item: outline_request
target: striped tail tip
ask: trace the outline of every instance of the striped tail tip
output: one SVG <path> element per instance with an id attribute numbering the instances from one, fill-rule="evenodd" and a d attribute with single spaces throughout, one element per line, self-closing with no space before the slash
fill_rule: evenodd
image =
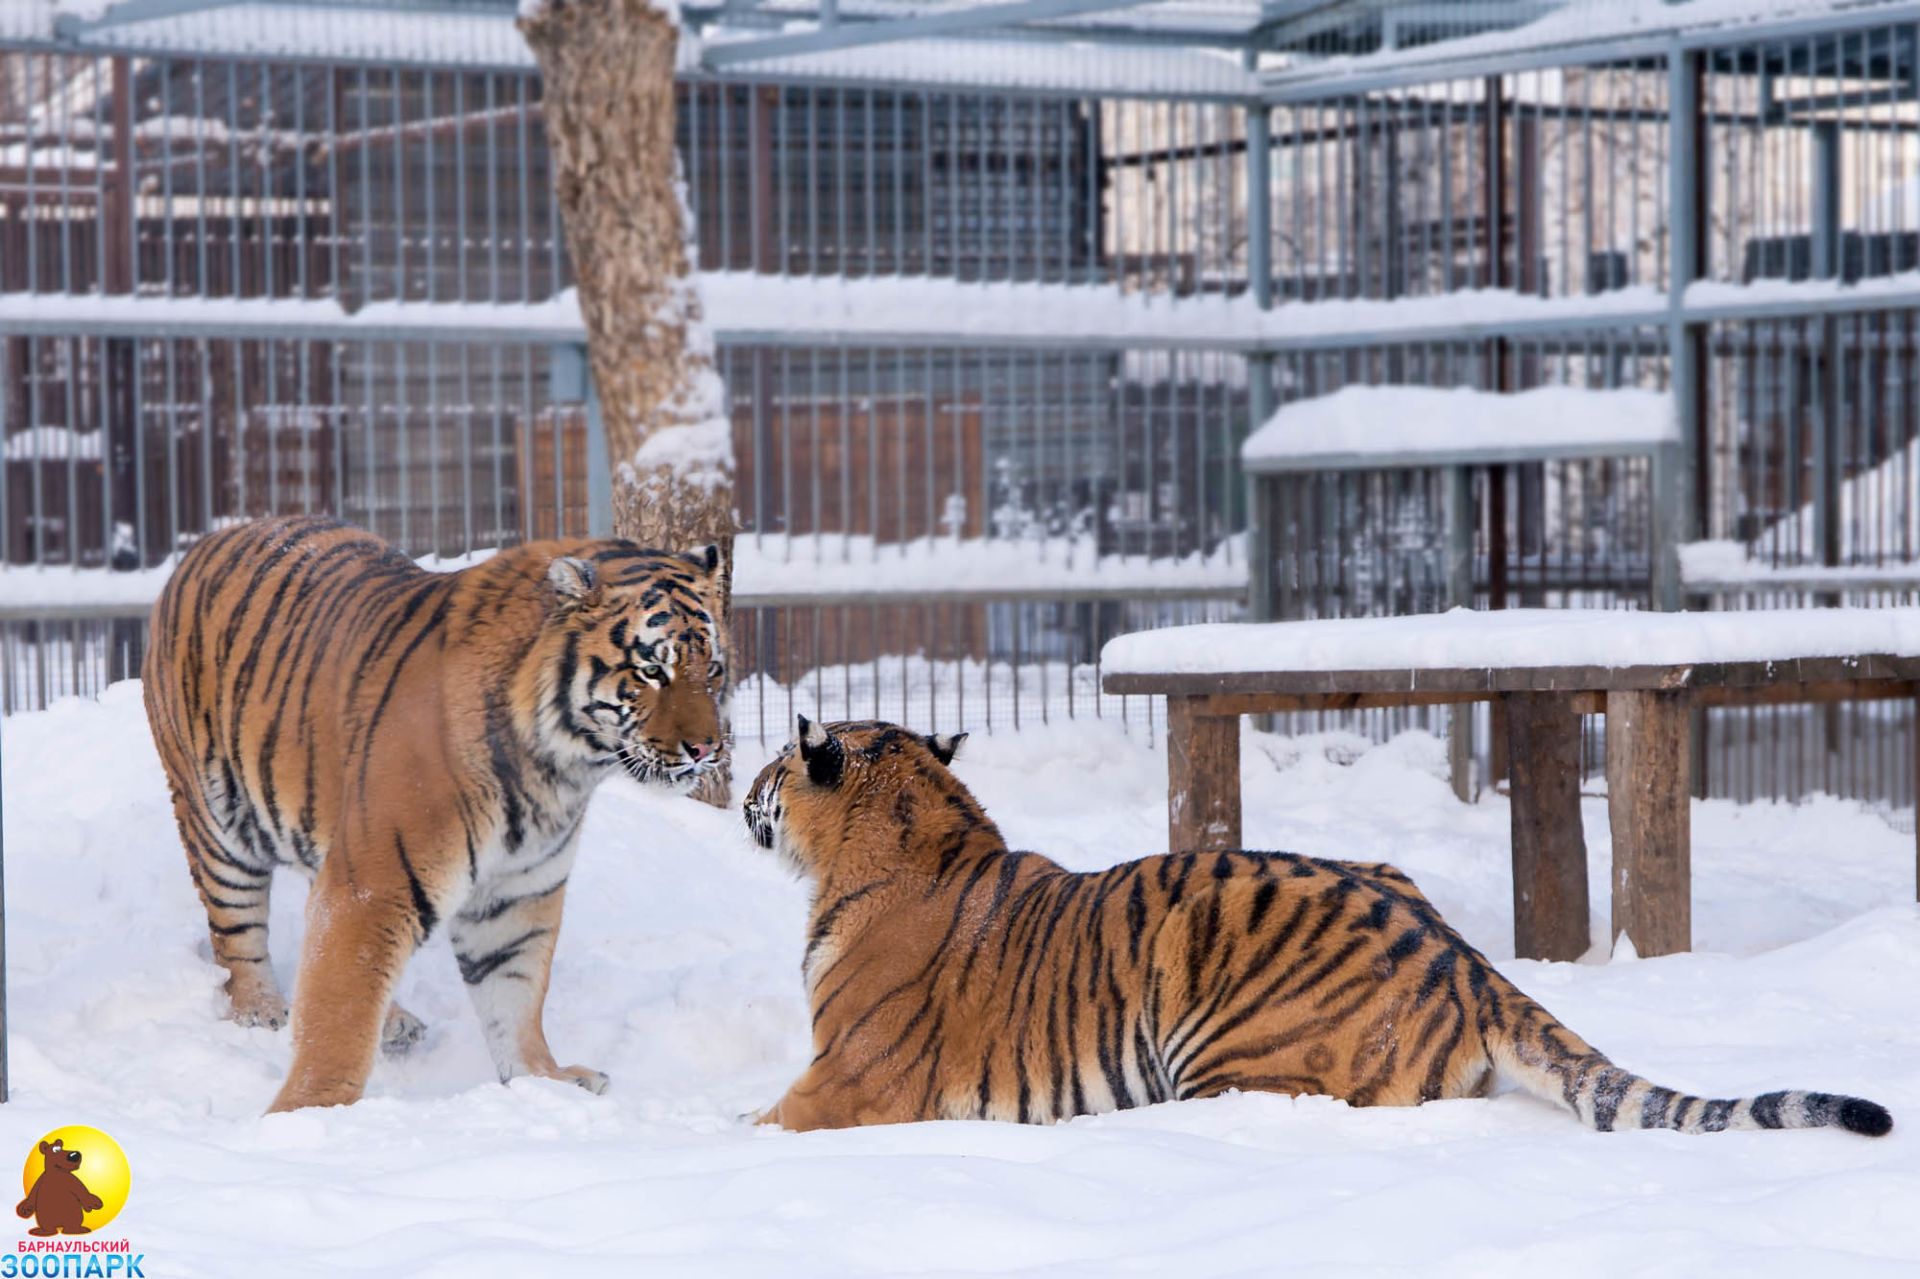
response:
<path id="1" fill-rule="evenodd" d="M 1881 1137 L 1889 1134 L 1893 1126 L 1892 1115 L 1883 1105 L 1860 1098 L 1846 1097 L 1839 1099 L 1838 1117 L 1840 1126 L 1852 1132 L 1871 1137 Z"/>
<path id="2" fill-rule="evenodd" d="M 1689 1132 L 1715 1132 L 1723 1130 L 1837 1128 L 1871 1137 L 1886 1136 L 1894 1126 L 1891 1114 L 1883 1105 L 1861 1098 L 1817 1092 L 1782 1091 L 1734 1101 L 1702 1101 L 1696 1098 L 1682 1098 L 1662 1116 L 1655 1107 L 1643 1108 L 1643 1127 L 1670 1127 Z"/>

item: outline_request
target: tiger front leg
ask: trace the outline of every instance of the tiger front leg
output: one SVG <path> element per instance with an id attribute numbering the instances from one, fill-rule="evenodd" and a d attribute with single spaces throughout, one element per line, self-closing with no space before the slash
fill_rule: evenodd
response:
<path id="1" fill-rule="evenodd" d="M 450 936 L 462 977 L 466 982 L 501 1083 L 525 1075 L 570 1081 L 596 1094 L 606 1091 L 608 1076 L 585 1066 L 559 1067 L 549 1048 L 543 1027 L 543 1010 L 562 916 L 566 883 L 562 880 L 515 895 L 510 890 L 479 894 L 451 921 Z"/>

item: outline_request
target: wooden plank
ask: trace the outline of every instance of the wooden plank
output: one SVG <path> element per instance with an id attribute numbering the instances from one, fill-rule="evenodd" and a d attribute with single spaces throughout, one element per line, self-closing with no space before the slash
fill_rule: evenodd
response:
<path id="1" fill-rule="evenodd" d="M 1568 698 L 1556 694 L 1520 693 L 1503 695 L 1510 744 L 1512 853 L 1515 948 L 1519 957 L 1571 961 L 1584 954 L 1590 944 L 1587 858 L 1580 808 L 1580 718 Z"/>
<path id="2" fill-rule="evenodd" d="M 1918 691 L 1912 681 L 1901 679 L 1853 679 L 1849 680 L 1823 680 L 1805 683 L 1784 683 L 1762 686 L 1733 687 L 1725 686 L 1698 689 L 1691 695 L 1695 708 L 1706 708 L 1880 700 L 1912 697 Z"/>
<path id="3" fill-rule="evenodd" d="M 1606 767 L 1612 838 L 1612 939 L 1627 934 L 1642 957 L 1686 951 L 1691 945 L 1689 747 L 1688 697 L 1684 692 L 1620 690 L 1608 693 Z"/>
<path id="4" fill-rule="evenodd" d="M 1239 717 L 1206 714 L 1203 699 L 1172 697 L 1168 699 L 1167 742 L 1169 801 L 1169 848 L 1173 851 L 1240 848 L 1241 824 Z"/>
<path id="5" fill-rule="evenodd" d="M 1269 713 L 1343 711 L 1364 709 L 1467 705 L 1480 702 L 1497 701 L 1503 694 L 1480 692 L 1426 692 L 1407 690 L 1398 692 L 1336 692 L 1309 694 L 1263 693 L 1214 694 L 1198 697 L 1202 713 L 1212 715 L 1244 715 Z M 1599 714 L 1605 711 L 1605 694 L 1601 692 L 1558 693 L 1578 714 Z"/>
<path id="6" fill-rule="evenodd" d="M 1265 693 L 1229 693 L 1204 696 L 1206 713 L 1218 715 L 1343 710 L 1465 704 L 1496 700 L 1507 695 L 1477 691 L 1456 693 L 1406 690 L 1393 692 Z M 1716 686 L 1695 690 L 1692 695 L 1695 708 L 1883 700 L 1914 697 L 1920 690 L 1910 679 L 1856 680 L 1790 682 L 1767 686 Z M 1567 700 L 1577 714 L 1604 714 L 1606 692 L 1595 690 L 1555 694 Z"/>

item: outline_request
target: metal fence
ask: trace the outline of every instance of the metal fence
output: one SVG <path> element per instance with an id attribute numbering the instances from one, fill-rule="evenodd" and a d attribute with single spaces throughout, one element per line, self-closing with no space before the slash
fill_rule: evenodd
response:
<path id="1" fill-rule="evenodd" d="M 137 671 L 141 610 L 175 554 L 210 529 L 265 513 L 330 512 L 383 533 L 414 555 L 452 559 L 525 539 L 590 531 L 592 472 L 602 464 L 577 357 L 577 323 L 531 338 L 515 320 L 572 282 L 548 172 L 537 78 L 528 66 L 479 66 L 0 44 L 0 419 L 5 433 L 2 706 L 36 707 Z M 1018 346 L 992 340 L 990 318 L 975 339 L 857 344 L 792 326 L 771 334 L 721 331 L 720 366 L 733 398 L 744 575 L 764 582 L 740 598 L 741 731 L 785 734 L 789 709 L 894 705 L 916 723 L 1000 727 L 1061 715 L 1151 716 L 1141 699 L 1101 699 L 1095 663 L 1103 639 L 1126 628 L 1235 615 L 1241 507 L 1235 449 L 1246 418 L 1241 357 L 1102 342 Z M 1245 171 L 1239 106 L 1064 94 L 918 90 L 691 76 L 678 86 L 680 143 L 703 271 L 805 280 L 880 277 L 1107 286 L 1134 295 L 1222 293 L 1245 286 Z M 939 589 L 940 567 L 986 555 L 1035 567 L 968 590 Z M 883 592 L 832 568 L 899 555 L 931 572 L 893 572 Z M 1178 561 L 1204 566 L 1200 587 L 1169 570 Z"/>
<path id="2" fill-rule="evenodd" d="M 1282 403 L 1356 383 L 1657 389 L 1672 394 L 1686 448 L 1681 527 L 1721 548 L 1687 573 L 1693 605 L 1905 601 L 1920 578 L 1920 394 L 1920 6 L 1892 2 L 1734 26 L 1636 34 L 1596 6 L 1553 45 L 1444 43 L 1557 5 L 1459 5 L 1423 27 L 1374 4 L 1293 36 L 1288 65 L 1249 71 L 1237 92 L 1093 88 L 1070 78 L 1005 91 L 875 72 L 690 71 L 679 86 L 680 143 L 704 273 L 769 286 L 767 310 L 889 280 L 940 286 L 932 334 L 838 333 L 780 314 L 719 323 L 721 363 L 732 396 L 744 556 L 784 589 L 742 595 L 740 731 L 780 735 L 791 709 L 899 713 L 932 727 L 1152 711 L 1095 694 L 1098 644 L 1117 630 L 1237 613 L 1245 571 L 1285 575 L 1302 615 L 1428 608 L 1437 493 L 1418 473 L 1305 479 L 1290 561 L 1261 529 L 1248 542 L 1237 442 Z M 279 510 L 329 510 L 377 529 L 419 555 L 449 557 L 590 524 L 597 445 L 578 370 L 578 326 L 549 303 L 570 281 L 546 168 L 539 84 L 525 58 L 0 43 L 0 353 L 7 709 L 118 678 L 138 659 L 137 600 L 184 542 L 227 521 Z M 1486 469 L 1474 478 L 1481 603 L 1634 607 L 1655 603 L 1645 464 L 1570 461 Z M 1707 789 L 1744 798 L 1826 789 L 1896 804 L 1912 800 L 1910 712 L 1878 704 L 1830 711 L 1713 711 L 1707 732 Z M 1087 292 L 1162 318 L 1153 333 L 1070 332 L 1023 342 L 1000 313 L 1011 285 Z M 949 579 L 1012 544 L 1022 567 L 971 590 Z M 1367 55 L 1324 72 L 1315 54 Z"/>

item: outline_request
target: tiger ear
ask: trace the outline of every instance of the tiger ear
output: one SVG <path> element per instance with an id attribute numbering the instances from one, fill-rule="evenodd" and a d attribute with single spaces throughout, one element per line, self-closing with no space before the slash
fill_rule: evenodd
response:
<path id="1" fill-rule="evenodd" d="M 965 731 L 949 735 L 930 734 L 924 738 L 925 744 L 939 761 L 944 765 L 950 765 L 969 734 Z"/>
<path id="2" fill-rule="evenodd" d="M 712 574 L 717 571 L 720 561 L 720 549 L 718 543 L 710 543 L 703 547 L 684 552 L 684 556 L 707 574 Z"/>
<path id="3" fill-rule="evenodd" d="M 830 788 L 838 786 L 844 773 L 845 755 L 841 743 L 829 733 L 824 725 L 800 715 L 797 719 L 799 751 L 811 781 L 820 786 Z"/>
<path id="4" fill-rule="evenodd" d="M 602 596 L 601 584 L 597 572 L 591 563 L 578 557 L 564 556 L 556 558 L 550 563 L 547 574 L 548 584 L 553 588 L 559 609 L 566 610 L 591 607 L 600 603 Z"/>

